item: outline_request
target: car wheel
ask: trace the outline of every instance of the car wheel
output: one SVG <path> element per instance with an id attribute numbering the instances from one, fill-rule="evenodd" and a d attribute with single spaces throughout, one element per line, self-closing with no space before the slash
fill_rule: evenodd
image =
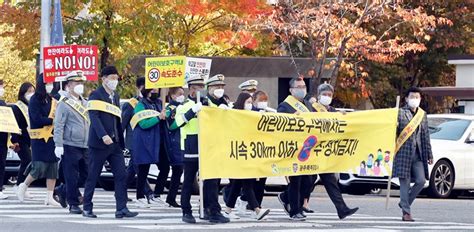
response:
<path id="1" fill-rule="evenodd" d="M 431 174 L 429 186 L 429 196 L 437 198 L 448 198 L 453 190 L 455 178 L 454 175 L 454 170 L 451 164 L 444 160 L 440 160 L 442 161 L 437 162 L 432 171 Z"/>
<path id="2" fill-rule="evenodd" d="M 370 191 L 371 194 L 380 194 L 382 191 L 382 189 L 380 188 L 372 188 Z"/>

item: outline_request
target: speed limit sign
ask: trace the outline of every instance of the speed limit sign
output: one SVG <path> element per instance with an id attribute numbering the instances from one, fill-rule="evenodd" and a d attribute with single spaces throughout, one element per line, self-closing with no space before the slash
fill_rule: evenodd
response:
<path id="1" fill-rule="evenodd" d="M 157 69 L 156 68 L 152 68 L 148 73 L 148 77 L 149 81 L 154 83 L 158 81 L 160 78 L 160 71 Z"/>

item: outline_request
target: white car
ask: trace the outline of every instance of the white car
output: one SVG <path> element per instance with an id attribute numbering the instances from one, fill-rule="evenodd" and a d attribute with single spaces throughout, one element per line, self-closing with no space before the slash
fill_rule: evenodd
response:
<path id="1" fill-rule="evenodd" d="M 430 196 L 437 198 L 446 198 L 467 190 L 474 190 L 474 115 L 458 114 L 434 114 L 428 116 L 428 120 L 434 161 L 434 165 L 429 166 L 430 180 L 425 184 L 425 189 Z M 357 175 L 349 174 L 340 174 L 339 182 L 342 189 L 351 194 L 364 194 L 369 193 L 371 189 L 378 188 L 387 188 L 387 177 L 361 177 Z M 390 182 L 394 188 L 399 188 L 399 182 L 397 178 L 393 178 Z"/>

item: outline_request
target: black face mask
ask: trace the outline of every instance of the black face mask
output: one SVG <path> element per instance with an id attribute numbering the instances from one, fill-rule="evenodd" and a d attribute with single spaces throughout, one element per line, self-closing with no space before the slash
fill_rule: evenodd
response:
<path id="1" fill-rule="evenodd" d="M 156 101 L 159 97 L 159 93 L 151 93 L 150 99 L 153 101 Z"/>

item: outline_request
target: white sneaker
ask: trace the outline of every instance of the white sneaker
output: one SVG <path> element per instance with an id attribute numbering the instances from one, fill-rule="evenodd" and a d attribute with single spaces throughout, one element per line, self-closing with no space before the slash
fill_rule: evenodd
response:
<path id="1" fill-rule="evenodd" d="M 61 206 L 57 201 L 56 202 L 52 196 L 47 196 L 44 202 L 45 205 L 50 206 L 61 207 Z"/>
<path id="2" fill-rule="evenodd" d="M 270 209 L 260 209 L 259 213 L 258 214 L 255 212 L 253 212 L 253 214 L 254 218 L 260 221 L 261 220 L 265 218 L 266 215 L 267 217 L 268 213 L 269 215 Z"/>
<path id="3" fill-rule="evenodd" d="M 162 207 L 166 206 L 166 204 L 163 200 L 162 201 L 160 197 L 153 197 L 148 200 L 149 204 L 151 204 L 153 206 L 157 206 Z"/>
<path id="4" fill-rule="evenodd" d="M 225 210 L 223 215 L 227 218 L 233 220 L 239 219 L 241 218 L 232 212 L 229 213 L 227 212 Z"/>
<path id="5" fill-rule="evenodd" d="M 25 198 L 28 199 L 33 199 L 33 196 L 28 192 L 30 191 L 26 191 L 24 195 Z"/>
<path id="6" fill-rule="evenodd" d="M 23 202 L 24 201 L 25 193 L 28 187 L 26 184 L 22 183 L 18 186 L 17 193 L 16 191 L 17 195 L 17 196 L 20 202 Z"/>
<path id="7" fill-rule="evenodd" d="M 150 205 L 147 199 L 143 198 L 139 199 L 137 199 L 135 204 L 137 204 L 135 205 L 139 208 L 150 208 Z"/>
<path id="8" fill-rule="evenodd" d="M 235 207 L 240 215 L 244 215 L 248 212 L 246 212 L 246 207 L 248 203 L 249 202 L 241 200 L 241 197 L 238 197 L 236 203 L 236 207 Z"/>
<path id="9" fill-rule="evenodd" d="M 8 195 L 7 195 L 2 192 L 0 192 L 0 200 L 3 200 L 8 198 Z"/>

